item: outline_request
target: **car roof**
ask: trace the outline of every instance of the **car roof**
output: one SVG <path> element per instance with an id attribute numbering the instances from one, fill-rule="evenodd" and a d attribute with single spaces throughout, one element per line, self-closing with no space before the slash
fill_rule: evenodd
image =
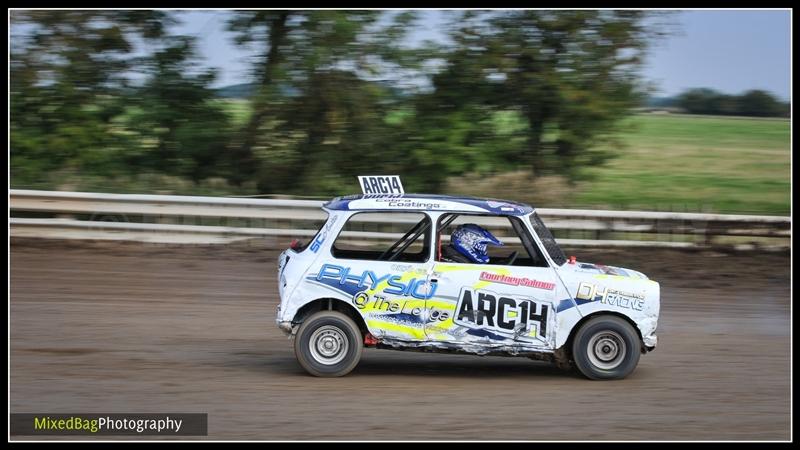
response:
<path id="1" fill-rule="evenodd" d="M 439 211 L 469 213 L 483 213 L 496 215 L 517 216 L 523 216 L 535 211 L 531 205 L 505 200 L 430 194 L 399 194 L 391 195 L 357 194 L 334 198 L 323 205 L 325 209 L 343 211 Z"/>

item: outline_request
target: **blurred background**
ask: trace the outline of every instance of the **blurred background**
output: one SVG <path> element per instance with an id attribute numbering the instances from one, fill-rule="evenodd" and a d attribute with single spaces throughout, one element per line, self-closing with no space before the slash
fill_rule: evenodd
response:
<path id="1" fill-rule="evenodd" d="M 262 10 L 10 10 L 9 76 L 10 182 L 9 407 L 13 412 L 164 411 L 208 412 L 211 439 L 542 439 L 764 440 L 791 439 L 791 10 L 636 11 Z M 278 303 L 277 260 L 293 238 L 308 242 L 325 218 L 321 200 L 359 192 L 356 175 L 401 175 L 406 192 L 477 195 L 532 203 L 567 254 L 584 261 L 635 269 L 660 283 L 659 349 L 643 357 L 630 378 L 600 385 L 528 359 L 366 350 L 356 371 L 341 379 L 311 379 L 296 362 L 290 342 L 273 324 Z M 409 224 L 380 216 L 346 229 L 359 246 L 396 240 Z M 511 245 L 508 233 L 486 224 Z"/>
<path id="2" fill-rule="evenodd" d="M 545 207 L 578 207 L 788 215 L 790 210 L 790 11 L 546 11 L 461 11 L 147 10 L 42 11 L 14 10 L 10 12 L 10 163 L 11 188 L 97 192 L 324 198 L 358 192 L 357 174 L 400 174 L 407 192 L 462 194 L 507 198 Z"/>

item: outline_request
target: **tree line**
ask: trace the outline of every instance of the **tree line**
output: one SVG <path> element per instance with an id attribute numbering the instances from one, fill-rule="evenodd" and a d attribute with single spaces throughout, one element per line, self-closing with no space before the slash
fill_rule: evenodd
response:
<path id="1" fill-rule="evenodd" d="M 687 90 L 675 98 L 673 104 L 691 114 L 727 115 L 738 116 L 769 117 L 790 117 L 790 106 L 788 102 L 783 102 L 768 92 L 761 90 L 750 90 L 739 95 L 733 95 L 721 93 L 712 89 L 704 88 Z"/>
<path id="2" fill-rule="evenodd" d="M 708 115 L 721 115 L 759 117 L 789 117 L 791 110 L 790 103 L 782 101 L 772 94 L 763 90 L 750 90 L 738 95 L 727 94 L 708 88 L 692 88 L 672 97 L 649 97 L 641 109 L 649 110 L 656 109 L 670 109 L 691 114 Z"/>
<path id="3" fill-rule="evenodd" d="M 10 158 L 12 187 L 150 192 L 331 195 L 352 192 L 356 174 L 400 174 L 408 190 L 438 192 L 447 179 L 524 169 L 540 175 L 557 174 L 575 180 L 583 168 L 602 163 L 613 155 L 606 150 L 622 120 L 647 94 L 637 74 L 650 43 L 667 32 L 652 21 L 653 11 L 452 11 L 446 26 L 447 43 L 427 42 L 413 46 L 406 43 L 420 22 L 419 13 L 368 11 L 226 11 L 226 26 L 238 45 L 260 49 L 250 63 L 255 84 L 244 110 L 232 114 L 233 105 L 214 96 L 215 71 L 200 68 L 196 38 L 173 33 L 178 16 L 171 11 L 17 10 L 10 12 Z"/>

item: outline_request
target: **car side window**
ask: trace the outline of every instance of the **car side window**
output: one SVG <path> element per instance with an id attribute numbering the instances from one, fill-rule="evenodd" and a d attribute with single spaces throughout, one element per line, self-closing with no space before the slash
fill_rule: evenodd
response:
<path id="1" fill-rule="evenodd" d="M 317 252 L 322 243 L 326 237 L 326 228 L 330 228 L 334 223 L 327 223 L 331 215 L 326 215 L 326 219 L 314 221 L 314 227 L 318 230 L 312 239 L 304 242 L 299 240 L 297 242 L 292 248 L 295 251 L 299 253 L 304 251 L 310 246 L 312 251 Z"/>
<path id="2" fill-rule="evenodd" d="M 339 259 L 349 259 L 383 261 L 415 262 L 420 263 L 427 261 L 430 253 L 430 238 L 432 234 L 431 220 L 426 214 L 420 213 L 394 212 L 365 212 L 355 214 L 348 219 L 331 247 L 332 257 Z"/>
<path id="3" fill-rule="evenodd" d="M 440 217 L 437 227 L 436 246 L 436 257 L 438 261 L 448 261 L 448 255 L 454 254 L 451 244 L 451 237 L 454 231 L 463 225 L 474 224 L 488 231 L 501 242 L 503 246 L 486 245 L 486 253 L 489 257 L 488 265 L 504 265 L 538 267 L 548 267 L 547 262 L 535 242 L 530 236 L 522 221 L 515 217 L 505 216 L 493 216 L 466 214 L 447 214 Z"/>

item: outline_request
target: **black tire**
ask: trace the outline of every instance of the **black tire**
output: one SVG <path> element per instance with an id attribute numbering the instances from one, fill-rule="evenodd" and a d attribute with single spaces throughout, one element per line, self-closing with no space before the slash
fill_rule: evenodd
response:
<path id="1" fill-rule="evenodd" d="M 312 375 L 320 377 L 337 377 L 346 375 L 354 369 L 360 360 L 363 347 L 363 337 L 357 324 L 349 317 L 337 311 L 321 311 L 311 315 L 301 324 L 294 338 L 294 348 L 296 357 L 301 366 Z"/>
<path id="2" fill-rule="evenodd" d="M 588 378 L 595 380 L 621 379 L 629 375 L 637 366 L 641 352 L 641 343 L 636 331 L 628 322 L 621 318 L 607 315 L 593 318 L 586 322 L 577 332 L 573 341 L 572 352 L 575 365 L 582 374 Z"/>

